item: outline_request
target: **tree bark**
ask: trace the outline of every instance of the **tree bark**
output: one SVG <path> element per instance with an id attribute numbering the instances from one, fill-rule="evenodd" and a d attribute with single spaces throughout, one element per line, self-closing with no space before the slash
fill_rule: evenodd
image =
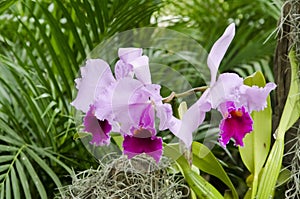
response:
<path id="1" fill-rule="evenodd" d="M 276 50 L 275 49 L 274 66 L 274 74 L 275 82 L 277 85 L 274 101 L 273 124 L 273 133 L 277 129 L 284 107 L 287 97 L 289 90 L 291 79 L 291 67 L 290 63 L 288 59 L 288 54 L 292 47 L 296 47 L 296 51 L 300 51 L 297 48 L 299 41 L 299 33 L 296 28 L 300 29 L 299 24 L 299 20 L 297 26 L 297 19 L 295 19 L 300 13 L 300 7 L 299 2 L 293 3 L 292 1 L 286 3 L 283 8 L 281 17 L 279 21 L 279 27 L 281 27 L 279 31 Z M 293 146 L 294 142 L 288 142 L 294 139 L 297 133 L 296 129 L 291 128 L 287 133 L 286 131 L 285 143 L 289 143 L 285 145 L 285 154 Z M 283 164 L 289 164 L 293 157 L 293 153 L 292 155 L 285 156 Z"/>

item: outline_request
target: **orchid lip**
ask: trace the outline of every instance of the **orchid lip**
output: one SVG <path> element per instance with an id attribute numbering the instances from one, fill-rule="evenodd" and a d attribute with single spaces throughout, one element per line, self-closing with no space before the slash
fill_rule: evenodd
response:
<path id="1" fill-rule="evenodd" d="M 250 115 L 246 110 L 244 106 L 240 108 L 236 108 L 235 106 L 232 102 L 228 102 L 227 105 L 230 105 L 227 109 L 228 112 L 225 115 L 220 124 L 220 128 L 221 132 L 219 141 L 224 148 L 232 137 L 235 141 L 235 145 L 243 146 L 244 145 L 243 140 L 247 133 L 250 133 L 253 129 L 253 121 Z"/>

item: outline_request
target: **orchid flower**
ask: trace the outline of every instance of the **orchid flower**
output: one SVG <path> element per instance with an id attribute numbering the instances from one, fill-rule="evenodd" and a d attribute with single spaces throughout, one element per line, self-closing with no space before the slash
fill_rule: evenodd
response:
<path id="1" fill-rule="evenodd" d="M 98 146 L 101 145 L 108 145 L 110 142 L 110 138 L 109 134 L 112 129 L 112 121 L 110 117 L 104 118 L 98 118 L 95 116 L 96 110 L 95 101 L 95 97 L 97 92 L 101 91 L 101 95 L 108 91 L 103 88 L 107 88 L 102 86 L 103 84 L 108 85 L 113 85 L 116 81 L 111 74 L 110 68 L 108 64 L 104 61 L 100 59 L 91 59 L 86 61 L 86 66 L 81 68 L 81 78 L 76 79 L 75 81 L 78 92 L 75 100 L 71 104 L 77 109 L 87 114 L 84 118 L 84 131 L 91 133 L 93 137 L 90 143 Z"/>
<path id="2" fill-rule="evenodd" d="M 210 104 L 212 108 L 217 109 L 220 111 L 223 117 L 220 124 L 220 144 L 225 147 L 232 137 L 235 141 L 235 145 L 242 146 L 244 145 L 243 140 L 246 134 L 251 132 L 253 129 L 253 121 L 250 114 L 254 111 L 260 111 L 267 107 L 267 102 L 266 100 L 270 92 L 276 88 L 276 84 L 271 82 L 266 84 L 262 89 L 257 86 L 248 86 L 243 84 L 243 79 L 236 74 L 232 73 L 223 73 L 218 78 L 216 77 L 218 68 L 221 61 L 226 52 L 226 51 L 234 36 L 235 30 L 234 24 L 231 24 L 225 31 L 221 38 L 213 45 L 208 57 L 208 66 L 211 72 L 211 78 L 210 89 L 206 90 L 207 94 L 204 96 Z"/>
<path id="3" fill-rule="evenodd" d="M 76 108 L 86 113 L 84 120 L 84 130 L 91 133 L 93 137 L 90 143 L 97 145 L 108 145 L 110 139 L 109 135 L 110 131 L 121 133 L 124 137 L 124 144 L 123 142 L 124 153 L 130 158 L 140 153 L 146 153 L 153 157 L 158 162 L 162 154 L 162 142 L 161 138 L 156 137 L 156 132 L 154 124 L 155 112 L 160 121 L 159 130 L 164 130 L 172 126 L 171 118 L 173 118 L 171 105 L 162 103 L 162 98 L 160 95 L 160 85 L 152 84 L 148 57 L 142 55 L 142 49 L 136 48 L 121 48 L 118 53 L 120 58 L 115 65 L 115 78 L 108 64 L 104 61 L 100 59 L 92 59 L 87 61 L 85 67 L 81 68 L 81 74 L 82 78 L 75 80 L 78 91 L 77 97 L 71 104 Z"/>
<path id="4" fill-rule="evenodd" d="M 211 73 L 211 78 L 210 87 L 205 91 L 197 102 L 187 110 L 181 121 L 176 121 L 176 127 L 170 130 L 185 143 L 187 147 L 190 147 L 192 142 L 192 134 L 203 121 L 205 117 L 205 113 L 212 109 L 217 109 L 222 114 L 223 118 L 220 123 L 220 144 L 225 147 L 232 137 L 235 141 L 235 145 L 243 146 L 243 139 L 247 133 L 250 133 L 253 129 L 253 121 L 250 115 L 252 111 L 262 111 L 267 105 L 266 99 L 269 94 L 277 86 L 273 83 L 267 83 L 265 87 L 261 88 L 254 86 L 251 87 L 243 84 L 243 79 L 236 74 L 232 73 L 223 73 L 217 79 L 217 72 L 220 64 L 235 34 L 235 24 L 230 24 L 226 29 L 222 36 L 215 42 L 208 56 L 207 63 Z"/>

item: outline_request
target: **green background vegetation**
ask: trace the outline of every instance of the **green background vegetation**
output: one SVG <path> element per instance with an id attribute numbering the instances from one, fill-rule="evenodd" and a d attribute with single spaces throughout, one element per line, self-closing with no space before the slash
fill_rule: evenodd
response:
<path id="1" fill-rule="evenodd" d="M 96 168 L 98 163 L 85 148 L 80 140 L 72 140 L 76 130 L 76 123 L 74 119 L 75 109 L 69 105 L 76 95 L 74 79 L 79 75 L 78 71 L 88 54 L 101 42 L 117 33 L 135 28 L 164 26 L 188 35 L 197 41 L 208 51 L 230 22 L 235 22 L 237 29 L 236 35 L 220 67 L 220 72 L 230 71 L 235 72 L 245 77 L 258 70 L 262 71 L 268 81 L 274 81 L 272 69 L 272 60 L 276 45 L 276 30 L 277 22 L 280 16 L 282 1 L 256 0 L 237 1 L 233 0 L 224 1 L 204 0 L 175 1 L 161 0 L 89 0 L 21 1 L 0 1 L 0 141 L 0 198 L 52 198 L 57 191 L 57 187 L 71 183 L 70 175 L 73 169 L 77 171 L 92 167 Z M 241 161 L 236 148 L 231 146 L 224 150 L 217 145 L 213 150 L 235 185 L 239 194 L 244 195 L 247 190 L 245 180 L 249 173 Z M 178 63 L 171 60 L 168 64 L 176 69 L 181 70 L 193 86 L 199 86 L 199 77 L 187 68 L 178 67 Z M 225 189 L 218 180 L 204 173 L 205 177 L 220 190 Z M 209 123 L 205 122 L 199 129 L 196 139 L 200 141 L 203 137 L 203 132 L 209 128 Z M 211 133 L 214 137 L 218 132 L 216 127 Z M 156 59 L 161 59 L 158 54 L 151 55 Z"/>

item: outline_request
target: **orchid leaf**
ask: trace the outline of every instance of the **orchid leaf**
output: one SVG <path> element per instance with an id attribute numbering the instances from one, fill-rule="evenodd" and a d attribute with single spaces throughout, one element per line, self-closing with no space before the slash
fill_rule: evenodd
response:
<path id="1" fill-rule="evenodd" d="M 87 136 L 90 136 L 90 133 L 82 132 L 78 132 L 74 134 L 73 139 L 75 140 L 83 138 Z"/>
<path id="2" fill-rule="evenodd" d="M 124 139 L 124 137 L 119 134 L 115 134 L 111 135 L 112 138 L 120 150 L 124 149 L 123 148 L 122 144 Z"/>
<path id="3" fill-rule="evenodd" d="M 221 165 L 217 159 L 209 149 L 204 145 L 198 142 L 193 142 L 192 144 L 193 160 L 193 164 L 201 170 L 218 178 L 223 182 L 230 188 L 232 192 L 233 198 L 238 198 L 238 194 L 235 189 L 235 188 L 230 179 Z"/>
<path id="4" fill-rule="evenodd" d="M 289 93 L 287 98 L 283 112 L 281 118 L 277 131 L 278 132 L 276 136 L 280 139 L 284 139 L 285 132 L 299 119 L 300 115 L 300 102 L 299 104 L 300 98 L 300 88 L 297 75 L 299 63 L 297 62 L 294 51 L 289 52 L 289 57 L 291 65 L 292 72 L 291 73 L 291 80 Z"/>
<path id="5" fill-rule="evenodd" d="M 255 173 L 258 174 L 262 168 L 265 161 L 267 157 L 270 147 L 271 135 L 271 131 L 272 127 L 271 126 L 272 112 L 270 102 L 270 96 L 267 99 L 267 107 L 262 111 L 256 112 L 258 111 L 254 111 L 251 115 L 253 119 L 253 129 L 254 129 L 251 133 L 246 135 L 244 139 L 245 147 L 238 147 L 243 161 L 249 171 L 253 174 Z M 249 86 L 253 86 L 255 85 L 260 87 L 264 87 L 266 83 L 263 74 L 259 71 L 248 77 L 244 81 L 244 83 Z"/>
<path id="6" fill-rule="evenodd" d="M 276 186 L 278 187 L 283 185 L 288 182 L 292 174 L 290 170 L 286 168 L 285 168 L 281 170 L 277 180 Z"/>
<path id="7" fill-rule="evenodd" d="M 200 175 L 199 175 L 195 172 L 189 168 L 184 168 L 183 171 L 185 178 L 187 182 L 190 187 L 195 193 L 198 197 L 199 198 L 208 198 L 221 199 L 224 197 L 217 191 L 218 190 L 209 183 Z"/>
<path id="8" fill-rule="evenodd" d="M 165 144 L 164 147 L 164 155 L 174 160 L 178 165 L 185 179 L 189 186 L 194 192 L 197 196 L 199 198 L 206 198 L 223 199 L 223 197 L 216 188 L 203 178 L 203 177 L 192 170 L 188 162 L 180 152 L 178 143 L 174 144 Z"/>
<path id="9" fill-rule="evenodd" d="M 256 112 L 258 111 L 254 111 L 251 115 L 253 119 L 253 131 L 244 138 L 244 147 L 239 147 L 240 154 L 244 164 L 251 173 L 253 175 L 253 179 L 252 183 L 251 188 L 252 197 L 254 197 L 256 193 L 258 182 L 258 176 L 265 162 L 270 149 L 271 138 L 272 128 L 272 112 L 270 102 L 270 98 L 268 95 L 267 102 L 267 107 L 262 111 Z M 262 73 L 258 71 L 244 80 L 245 85 L 252 86 L 264 87 L 266 84 L 265 79 Z"/>
<path id="10" fill-rule="evenodd" d="M 298 63 L 297 63 L 294 50 L 289 52 L 289 57 L 291 65 L 291 80 L 289 92 L 287 98 L 283 112 L 277 129 L 277 133 L 275 136 L 276 140 L 274 144 L 270 153 L 263 171 L 261 179 L 259 183 L 258 190 L 256 198 L 268 198 L 273 197 L 274 191 L 278 177 L 280 172 L 283 155 L 284 149 L 284 140 L 285 132 L 296 122 L 300 115 L 299 98 L 299 83 L 297 80 Z"/>

